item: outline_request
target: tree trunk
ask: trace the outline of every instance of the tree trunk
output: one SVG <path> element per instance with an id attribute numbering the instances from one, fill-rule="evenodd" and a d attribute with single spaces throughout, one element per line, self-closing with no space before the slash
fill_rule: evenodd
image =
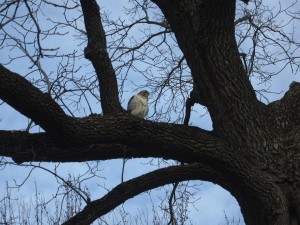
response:
<path id="1" fill-rule="evenodd" d="M 265 106 L 256 99 L 255 94 L 241 62 L 235 40 L 234 29 L 235 1 L 208 0 L 178 1 L 153 0 L 160 8 L 170 24 L 192 72 L 193 78 L 198 90 L 202 93 L 201 97 L 207 106 L 211 116 L 215 135 L 229 144 L 234 151 L 238 152 L 239 156 L 247 159 L 251 168 L 248 175 L 241 177 L 236 177 L 229 182 L 236 182 L 233 193 L 239 202 L 247 225 L 269 224 L 288 225 L 300 224 L 299 204 L 300 176 L 299 169 L 300 161 L 299 136 L 300 132 L 299 125 L 299 84 L 293 83 L 290 91 L 281 101 Z M 251 179 L 257 176 L 261 176 L 258 182 Z"/>

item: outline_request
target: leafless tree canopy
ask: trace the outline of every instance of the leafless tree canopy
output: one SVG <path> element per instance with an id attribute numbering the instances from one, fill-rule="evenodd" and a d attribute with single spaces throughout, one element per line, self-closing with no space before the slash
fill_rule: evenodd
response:
<path id="1" fill-rule="evenodd" d="M 174 215 L 181 214 L 181 219 L 186 217 L 185 212 L 176 212 L 174 193 L 182 181 L 199 180 L 211 181 L 225 188 L 238 200 L 246 225 L 300 225 L 300 83 L 292 82 L 289 89 L 280 100 L 268 103 L 268 94 L 273 92 L 271 81 L 276 80 L 278 74 L 299 76 L 300 58 L 299 20 L 300 14 L 298 1 L 289 3 L 276 1 L 272 6 L 261 0 L 246 1 L 196 0 L 129 0 L 120 17 L 102 8 L 101 1 L 89 0 L 63 0 L 59 1 L 41 0 L 34 1 L 6 0 L 0 4 L 0 88 L 1 108 L 8 105 L 29 119 L 28 125 L 21 130 L 0 130 L 1 169 L 9 166 L 38 168 L 56 177 L 70 202 L 75 199 L 72 194 L 79 196 L 80 203 L 71 203 L 74 207 L 64 219 L 64 224 L 91 224 L 127 200 L 144 192 L 168 184 L 173 184 L 168 199 L 169 224 L 176 224 Z M 121 159 L 125 161 L 132 158 L 157 158 L 166 162 L 164 167 L 126 181 L 122 182 L 103 196 L 91 201 L 89 190 L 80 184 L 90 176 L 98 177 L 97 160 Z M 149 103 L 150 113 L 146 120 L 131 116 L 124 108 L 129 95 L 146 88 L 151 94 Z M 88 169 L 87 175 L 65 179 L 54 170 L 41 166 L 41 162 L 84 162 Z M 192 107 L 202 105 L 208 112 L 212 122 L 212 132 L 193 125 L 198 121 L 191 121 L 191 115 L 200 112 L 192 111 Z M 185 208 L 186 199 L 179 208 Z"/>

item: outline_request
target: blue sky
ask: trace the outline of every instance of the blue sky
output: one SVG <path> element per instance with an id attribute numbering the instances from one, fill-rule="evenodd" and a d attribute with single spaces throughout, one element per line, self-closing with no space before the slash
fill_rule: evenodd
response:
<path id="1" fill-rule="evenodd" d="M 197 183 L 200 187 L 195 196 L 196 202 L 193 206 L 189 207 L 190 217 L 196 224 L 215 225 L 225 224 L 224 212 L 229 219 L 241 220 L 241 224 L 243 224 L 242 216 L 238 204 L 231 194 L 217 185 L 207 182 L 198 181 Z M 13 194 L 28 201 L 34 197 L 34 183 L 36 182 L 39 190 L 47 201 L 56 192 L 58 185 L 57 181 L 54 176 L 42 169 L 35 168 L 28 178 L 29 171 L 33 168 L 28 162 L 28 166 L 22 166 L 8 165 L 0 170 L 0 201 L 4 193 L 6 182 L 11 186 L 15 186 L 15 182 L 19 184 L 28 179 L 24 185 L 18 189 L 12 189 Z M 121 178 L 122 160 L 110 160 L 103 162 L 99 162 L 98 168 L 95 171 L 99 177 L 94 177 L 87 180 L 83 183 L 91 193 L 91 198 L 96 199 L 100 197 L 116 185 L 120 183 Z M 270 102 L 281 98 L 288 89 L 289 85 L 292 81 L 296 81 L 300 82 L 299 72 L 292 74 L 291 69 L 288 67 L 268 83 L 258 85 L 260 80 L 252 79 L 253 84 L 257 89 L 267 88 L 280 94 L 266 94 Z M 19 113 L 5 104 L 0 105 L 0 129 L 5 130 L 24 130 L 27 126 L 29 120 Z M 63 164 L 43 163 L 40 165 L 51 170 L 56 170 L 60 176 L 65 177 L 70 173 L 77 175 L 82 174 L 84 179 L 90 177 L 90 174 L 84 174 L 88 169 L 87 164 L 83 163 L 67 163 Z M 149 166 L 149 159 L 140 159 L 136 160 L 130 160 L 126 163 L 125 172 L 125 180 L 135 177 L 157 168 L 157 166 Z M 126 209 L 133 214 L 144 210 L 151 214 L 151 200 L 148 194 L 143 194 L 130 200 L 125 203 Z M 208 130 L 212 129 L 211 121 L 204 107 L 198 105 L 194 107 L 194 111 L 190 120 L 191 124 Z M 99 2 L 103 9 L 111 12 L 111 18 L 117 18 L 121 15 L 123 19 L 129 19 L 129 17 L 123 14 L 122 8 L 127 4 L 127 1 L 117 1 L 101 0 Z M 65 51 L 76 48 L 80 52 L 85 47 L 85 43 L 81 45 L 79 41 L 75 41 L 71 34 L 66 38 L 62 38 L 58 43 L 55 39 L 47 41 L 44 46 L 60 45 L 62 50 Z M 133 93 L 134 83 L 144 82 L 132 71 L 133 76 L 129 77 L 125 87 L 122 104 L 125 108 L 128 100 Z M 24 75 L 26 71 L 30 71 L 28 59 L 20 59 L 7 66 L 10 69 Z M 42 59 L 41 64 L 44 69 L 49 74 L 55 73 L 58 61 L 48 63 L 47 59 Z M 85 59 L 81 59 L 83 67 L 80 71 L 83 74 L 92 71 L 91 67 Z M 158 195 L 164 191 L 162 189 L 157 191 L 151 191 L 152 195 L 152 200 L 155 204 L 159 203 Z M 84 116 L 87 108 L 86 104 L 83 101 L 82 108 L 74 112 L 76 116 Z M 47 12 L 51 18 L 59 19 L 61 15 L 57 15 L 54 8 L 49 7 Z M 99 112 L 99 105 L 92 97 L 90 100 L 94 112 Z M 7 55 L 2 52 L 0 55 L 0 63 L 4 63 L 8 61 Z M 8 54 L 15 56 L 21 53 L 17 49 L 12 49 Z M 300 42 L 300 29 L 296 30 L 296 41 Z M 292 3 L 292 1 L 283 1 L 282 6 Z M 298 2 L 292 9 L 299 9 L 300 6 Z M 275 64 L 272 69 L 276 70 L 281 65 Z M 36 127 L 31 132 L 38 132 L 40 128 Z M 96 166 L 97 162 L 91 162 L 90 166 Z M 272 3 L 274 1 L 264 1 L 264 4 Z M 294 26 L 300 28 L 299 21 Z M 41 23 L 47 23 L 47 20 L 41 20 Z M 149 224 L 151 224 L 151 215 L 149 215 Z M 282 16 L 282 20 L 286 19 Z"/>

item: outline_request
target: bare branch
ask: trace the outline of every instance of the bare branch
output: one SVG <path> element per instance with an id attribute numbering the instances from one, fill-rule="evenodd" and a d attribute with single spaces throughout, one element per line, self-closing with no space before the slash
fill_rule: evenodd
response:
<path id="1" fill-rule="evenodd" d="M 43 57 L 43 55 L 41 43 L 40 37 L 41 33 L 41 30 L 37 21 L 32 13 L 31 8 L 30 10 L 30 6 L 29 6 L 27 1 L 24 1 L 25 4 L 30 16 L 34 23 L 36 27 L 37 31 L 37 40 L 39 52 L 40 57 Z"/>
<path id="2" fill-rule="evenodd" d="M 174 212 L 173 205 L 173 199 L 175 199 L 176 188 L 178 187 L 179 182 L 177 182 L 173 184 L 173 187 L 171 193 L 169 197 L 168 204 L 169 204 L 170 216 L 170 220 L 168 224 L 169 225 L 176 225 Z"/>
<path id="3" fill-rule="evenodd" d="M 0 98 L 9 104 L 22 114 L 32 119 L 35 123 L 40 125 L 42 128 L 51 133 L 56 133 L 65 124 L 67 120 L 67 116 L 63 111 L 48 94 L 42 93 L 39 89 L 35 87 L 28 81 L 24 78 L 17 74 L 10 71 L 1 65 L 0 66 Z"/>
<path id="4" fill-rule="evenodd" d="M 92 0 L 81 0 L 81 4 L 84 16 L 85 25 L 87 33 L 88 39 L 88 44 L 85 50 L 85 57 L 91 61 L 96 71 L 99 83 L 101 100 L 102 109 L 104 114 L 116 113 L 122 111 L 122 108 L 120 104 L 118 93 L 118 89 L 116 76 L 107 51 L 106 39 L 104 30 L 102 24 L 99 11 L 99 7 L 96 1 Z"/>
<path id="5" fill-rule="evenodd" d="M 1 13 L 5 10 L 7 10 L 10 6 L 15 4 L 16 2 L 17 4 L 14 11 L 13 16 L 3 23 L 0 23 L 0 30 L 9 23 L 13 21 L 16 17 L 16 16 L 19 6 L 20 1 L 16 0 L 17 1 L 13 1 L 7 4 L 7 6 L 0 10 L 0 14 Z"/>
<path id="6" fill-rule="evenodd" d="M 88 225 L 103 215 L 104 215 L 113 209 L 127 200 L 143 192 L 167 184 L 187 180 L 191 180 L 200 179 L 205 180 L 214 176 L 215 180 L 224 181 L 222 176 L 217 176 L 214 170 L 209 167 L 198 164 L 191 164 L 193 165 L 177 166 L 160 169 L 155 171 L 131 180 L 125 182 L 117 186 L 106 195 L 99 200 L 91 201 L 82 211 L 72 218 L 64 223 L 64 225 L 79 224 Z"/>

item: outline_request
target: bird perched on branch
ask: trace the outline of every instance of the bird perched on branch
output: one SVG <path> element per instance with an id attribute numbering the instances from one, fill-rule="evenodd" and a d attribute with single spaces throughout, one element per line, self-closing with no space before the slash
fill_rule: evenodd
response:
<path id="1" fill-rule="evenodd" d="M 143 118 L 146 116 L 147 116 L 149 110 L 148 105 L 148 99 L 149 93 L 147 90 L 143 90 L 137 94 L 132 96 L 128 103 L 127 110 L 133 115 L 138 117 Z"/>

